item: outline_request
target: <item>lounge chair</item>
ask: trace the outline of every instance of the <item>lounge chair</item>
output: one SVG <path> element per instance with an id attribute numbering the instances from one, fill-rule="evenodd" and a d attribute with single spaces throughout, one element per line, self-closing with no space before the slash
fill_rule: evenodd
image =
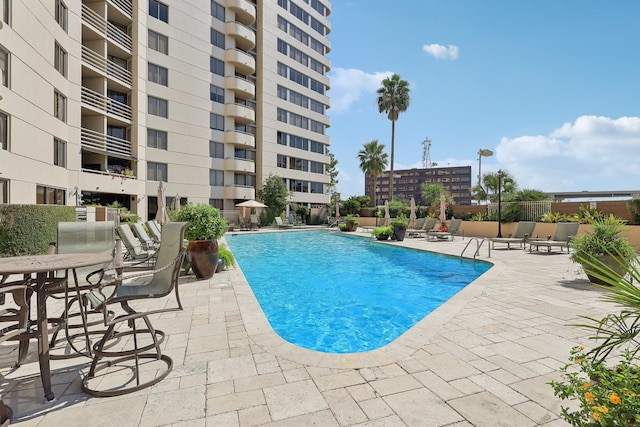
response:
<path id="1" fill-rule="evenodd" d="M 506 244 L 508 249 L 510 249 L 511 244 L 517 244 L 524 249 L 528 239 L 531 237 L 536 224 L 535 222 L 531 221 L 520 221 L 515 232 L 515 233 L 512 237 L 511 233 L 508 237 L 496 237 L 488 239 L 489 243 L 489 256 L 492 248 L 495 248 L 495 243 Z"/>
<path id="2" fill-rule="evenodd" d="M 258 222 L 258 218 L 257 214 L 251 214 L 250 219 L 250 229 L 259 229 Z"/>
<path id="3" fill-rule="evenodd" d="M 414 227 L 408 228 L 407 227 L 406 233 L 407 237 L 417 237 L 421 234 L 420 233 L 424 231 L 423 227 L 425 223 L 426 219 L 427 218 L 418 218 L 415 223 Z"/>
<path id="4" fill-rule="evenodd" d="M 288 228 L 292 227 L 292 225 L 288 223 L 285 224 L 282 220 L 282 218 L 278 216 L 275 217 L 275 221 L 276 223 L 278 228 Z"/>
<path id="5" fill-rule="evenodd" d="M 130 226 L 136 236 L 142 244 L 143 249 L 148 250 L 153 250 L 157 248 L 156 242 L 154 240 L 146 231 L 141 223 L 134 223 L 130 225 Z"/>
<path id="6" fill-rule="evenodd" d="M 125 260 L 133 261 L 137 261 L 138 264 L 146 263 L 151 264 L 155 257 L 155 251 L 144 249 L 142 244 L 138 238 L 136 237 L 128 224 L 124 224 L 116 227 L 116 231 L 126 250 L 124 257 Z"/>
<path id="7" fill-rule="evenodd" d="M 151 220 L 146 222 L 146 225 L 149 232 L 149 236 L 153 239 L 157 246 L 158 244 L 159 246 L 161 239 L 161 227 L 159 223 L 155 220 Z"/>
<path id="8" fill-rule="evenodd" d="M 569 254 L 569 245 L 571 240 L 576 234 L 580 224 L 576 222 L 567 222 L 565 223 L 558 223 L 555 234 L 552 240 L 538 240 L 534 239 L 528 240 L 530 252 L 532 252 L 534 246 L 538 252 L 540 247 L 546 247 L 548 253 L 551 252 L 551 247 L 560 247 L 560 252 L 564 252 L 564 247 Z"/>
<path id="9" fill-rule="evenodd" d="M 426 218 L 419 230 L 407 230 L 410 234 L 407 236 L 412 237 L 420 237 L 423 235 L 426 237 L 430 231 L 432 231 L 437 221 L 437 218 Z M 416 220 L 419 221 L 420 219 Z"/>
<path id="10" fill-rule="evenodd" d="M 442 231 L 438 229 L 430 230 L 427 233 L 427 240 L 453 240 L 454 236 L 461 235 L 464 239 L 464 233 L 461 232 L 460 227 L 462 223 L 462 219 L 452 219 L 449 224 L 446 231 Z"/>
<path id="11" fill-rule="evenodd" d="M 287 220 L 288 218 L 288 222 L 292 225 L 296 225 L 296 220 L 294 216 L 292 215 L 288 215 Z"/>

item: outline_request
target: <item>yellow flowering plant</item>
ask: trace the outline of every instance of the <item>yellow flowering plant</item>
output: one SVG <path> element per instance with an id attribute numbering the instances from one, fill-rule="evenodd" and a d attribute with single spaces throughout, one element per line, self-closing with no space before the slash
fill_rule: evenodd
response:
<path id="1" fill-rule="evenodd" d="M 556 396 L 563 400 L 576 401 L 580 404 L 576 409 L 575 404 L 570 407 L 561 406 L 561 413 L 564 419 L 573 426 L 624 426 L 640 424 L 640 366 L 633 363 L 638 361 L 630 351 L 624 351 L 615 367 L 609 367 L 602 361 L 585 352 L 583 346 L 572 348 L 568 362 L 561 370 L 564 380 L 550 382 Z"/>

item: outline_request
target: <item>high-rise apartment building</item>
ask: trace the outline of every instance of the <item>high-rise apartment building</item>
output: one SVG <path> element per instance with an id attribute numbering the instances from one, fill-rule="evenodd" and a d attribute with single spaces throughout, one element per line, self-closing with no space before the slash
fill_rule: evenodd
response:
<path id="1" fill-rule="evenodd" d="M 120 202 L 144 218 L 155 214 L 159 181 L 164 182 L 169 202 L 178 194 L 181 202 L 209 203 L 228 212 L 238 203 L 254 197 L 270 174 L 282 177 L 292 193 L 291 201 L 317 208 L 329 203 L 326 147 L 330 144 L 325 131 L 329 125 L 328 70 L 330 2 L 321 0 L 0 0 L 0 203 L 87 204 Z"/>

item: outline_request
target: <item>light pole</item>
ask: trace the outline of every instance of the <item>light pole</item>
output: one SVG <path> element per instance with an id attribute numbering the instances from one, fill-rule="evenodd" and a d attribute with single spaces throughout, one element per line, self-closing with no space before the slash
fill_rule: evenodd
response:
<path id="1" fill-rule="evenodd" d="M 489 157 L 493 155 L 492 151 L 488 149 L 480 149 L 477 154 L 478 154 L 479 167 L 478 170 L 478 186 L 482 187 L 481 186 L 481 177 L 482 179 L 481 172 L 481 161 L 482 157 Z"/>
<path id="2" fill-rule="evenodd" d="M 502 170 L 500 170 L 502 169 L 498 170 L 498 232 L 497 236 L 498 238 L 502 238 L 501 227 L 501 190 Z"/>

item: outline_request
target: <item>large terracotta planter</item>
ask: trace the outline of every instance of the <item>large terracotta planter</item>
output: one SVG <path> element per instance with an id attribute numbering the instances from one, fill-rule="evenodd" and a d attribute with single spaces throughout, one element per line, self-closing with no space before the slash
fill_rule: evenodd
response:
<path id="1" fill-rule="evenodd" d="M 212 277 L 216 270 L 219 256 L 219 248 L 217 240 L 190 240 L 187 247 L 187 256 L 191 265 L 192 270 L 198 279 L 208 279 Z"/>
<path id="2" fill-rule="evenodd" d="M 625 276 L 625 269 L 620 265 L 617 260 L 609 255 L 600 255 L 599 261 L 608 267 L 621 276 Z M 583 269 L 588 278 L 590 282 L 595 284 L 609 286 L 606 282 L 595 277 L 591 274 L 591 270 L 593 270 L 593 267 L 586 264 L 582 264 Z"/>

